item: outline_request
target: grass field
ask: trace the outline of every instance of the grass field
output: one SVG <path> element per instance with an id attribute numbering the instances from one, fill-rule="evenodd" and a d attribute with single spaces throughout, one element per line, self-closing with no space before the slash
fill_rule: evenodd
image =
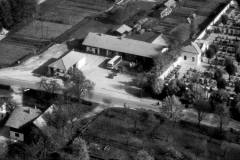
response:
<path id="1" fill-rule="evenodd" d="M 36 20 L 32 22 L 18 31 L 18 32 L 15 33 L 19 35 L 19 36 L 32 38 L 35 39 L 42 39 L 49 40 L 57 37 L 64 32 L 70 28 L 71 28 L 71 25 L 60 24 L 49 22 L 45 22 Z"/>
<path id="2" fill-rule="evenodd" d="M 3 67 L 14 64 L 15 63 L 20 59 L 21 59 L 28 55 L 32 53 L 34 48 L 33 48 L 29 46 L 22 46 L 14 44 L 1 42 L 0 45 L 0 67 Z"/>
<path id="3" fill-rule="evenodd" d="M 111 3 L 110 3 L 105 0 L 64 0 L 66 1 L 61 1 L 56 7 L 42 15 L 40 18 L 41 20 L 46 21 L 73 25 L 79 22 L 87 16 L 89 16 L 95 14 L 104 10 L 110 7 Z"/>
<path id="4" fill-rule="evenodd" d="M 86 20 L 82 21 L 81 25 L 79 25 L 79 28 L 75 31 L 77 32 L 71 33 L 73 34 L 69 37 L 72 37 L 69 39 L 74 38 L 81 39 L 85 38 L 85 37 L 89 32 L 104 33 L 115 27 L 116 25 L 104 23 L 91 19 L 84 19 Z"/>

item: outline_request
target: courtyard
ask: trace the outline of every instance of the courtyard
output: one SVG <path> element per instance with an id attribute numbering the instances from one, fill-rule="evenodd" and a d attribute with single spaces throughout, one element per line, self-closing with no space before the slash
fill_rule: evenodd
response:
<path id="1" fill-rule="evenodd" d="M 117 98 L 117 104 L 121 103 L 122 104 L 124 103 L 124 99 L 130 100 L 130 98 L 133 103 L 143 103 L 140 105 L 144 105 L 144 102 L 148 104 L 148 105 L 155 102 L 152 98 L 148 97 L 140 97 L 141 89 L 131 85 L 132 82 L 135 77 L 135 76 L 125 73 L 117 73 L 111 78 L 108 76 L 113 73 L 113 71 L 105 68 L 105 65 L 109 58 L 85 53 L 78 53 L 84 55 L 86 59 L 86 64 L 79 69 L 83 72 L 87 79 L 91 80 L 95 84 L 93 96 L 97 94 L 100 95 L 106 95 L 102 97 L 101 96 L 102 100 L 106 99 L 106 97 L 113 97 L 115 104 Z M 94 97 L 94 99 L 96 98 L 100 98 L 99 95 L 98 97 Z"/>

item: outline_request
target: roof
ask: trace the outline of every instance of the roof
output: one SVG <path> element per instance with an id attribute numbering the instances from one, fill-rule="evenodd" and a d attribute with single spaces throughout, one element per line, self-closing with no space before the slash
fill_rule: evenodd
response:
<path id="1" fill-rule="evenodd" d="M 121 34 L 125 34 L 123 33 L 128 32 L 132 31 L 132 28 L 127 25 L 123 24 L 124 25 L 119 26 L 114 29 L 115 31 Z"/>
<path id="2" fill-rule="evenodd" d="M 49 65 L 49 67 L 50 67 L 66 71 L 68 71 L 68 69 L 78 62 L 81 58 L 83 58 L 81 54 L 78 54 L 80 53 L 75 51 L 71 51 L 63 57 L 54 62 Z"/>
<path id="3" fill-rule="evenodd" d="M 125 37 L 126 38 L 135 40 L 142 41 L 149 43 L 152 43 L 153 40 L 157 38 L 159 34 L 158 34 L 154 32 L 145 32 L 140 34 L 134 33 Z"/>
<path id="4" fill-rule="evenodd" d="M 196 43 L 193 42 L 189 45 L 185 46 L 180 49 L 184 52 L 195 54 L 197 54 L 197 55 L 201 53 L 201 49 L 199 47 Z"/>
<path id="5" fill-rule="evenodd" d="M 149 43 L 141 41 L 131 39 L 112 36 L 104 34 L 94 33 L 90 32 L 87 36 L 83 42 L 83 45 L 88 46 L 111 50 L 119 52 L 131 54 L 139 56 L 151 58 L 155 56 L 160 53 L 160 51 L 163 46 Z"/>
<path id="6" fill-rule="evenodd" d="M 18 129 L 28 123 L 32 121 L 36 118 L 41 114 L 41 111 L 39 109 L 35 109 L 30 107 L 16 107 L 12 113 L 11 114 L 5 125 L 6 126 L 11 127 L 17 129 Z"/>
<path id="7" fill-rule="evenodd" d="M 37 119 L 35 119 L 33 123 L 35 124 L 33 125 L 35 125 L 40 129 L 41 129 L 46 126 L 47 126 L 47 124 L 44 118 L 45 115 L 47 114 L 51 114 L 52 113 L 55 106 L 56 105 L 52 105 L 46 110 L 45 111 L 45 112 L 40 115 Z"/>
<path id="8" fill-rule="evenodd" d="M 168 46 L 169 44 L 167 41 L 166 37 L 162 34 L 161 34 L 151 42 L 154 44 L 158 44 L 164 46 Z"/>

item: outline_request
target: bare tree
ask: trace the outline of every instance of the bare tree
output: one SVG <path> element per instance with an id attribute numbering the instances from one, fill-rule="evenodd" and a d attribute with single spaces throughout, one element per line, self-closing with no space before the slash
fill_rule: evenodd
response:
<path id="1" fill-rule="evenodd" d="M 181 117 L 181 103 L 176 96 L 169 96 L 165 98 L 163 102 L 162 108 L 160 112 L 166 117 L 174 121 L 175 122 L 177 122 Z"/>
<path id="2" fill-rule="evenodd" d="M 198 99 L 200 100 L 195 101 L 195 104 L 193 106 L 197 113 L 198 117 L 198 125 L 200 128 L 200 124 L 202 120 L 203 120 L 206 115 L 206 114 L 211 108 L 211 107 L 207 100 L 202 99 Z"/>
<path id="3" fill-rule="evenodd" d="M 228 122 L 229 118 L 229 112 L 227 107 L 225 103 L 221 103 L 220 105 L 220 103 L 216 106 L 215 110 L 215 114 L 218 116 L 219 126 L 220 133 L 221 133 L 223 129 L 223 125 Z"/>
<path id="4" fill-rule="evenodd" d="M 48 92 L 52 94 L 53 94 L 61 88 L 57 81 L 55 80 L 49 79 L 51 80 L 45 79 L 47 78 L 42 78 L 40 82 L 40 86 L 43 90 L 44 88 L 44 91 Z"/>
<path id="5" fill-rule="evenodd" d="M 87 79 L 86 78 L 80 70 L 76 69 L 74 69 L 74 71 L 70 74 L 71 76 L 64 82 L 65 88 L 65 93 L 67 97 L 74 97 L 78 99 L 80 102 L 80 99 L 90 94 L 94 87 L 94 83 Z"/>

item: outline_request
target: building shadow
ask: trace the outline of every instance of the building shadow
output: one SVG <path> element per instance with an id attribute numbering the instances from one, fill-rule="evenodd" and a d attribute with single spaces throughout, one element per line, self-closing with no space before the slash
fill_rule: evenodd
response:
<path id="1" fill-rule="evenodd" d="M 101 63 L 97 66 L 104 69 L 107 69 L 106 64 L 107 66 L 107 62 L 111 59 L 108 58 L 106 59 Z"/>
<path id="2" fill-rule="evenodd" d="M 48 76 L 48 65 L 49 65 L 57 60 L 58 59 L 52 58 L 50 59 L 46 62 L 36 69 L 31 72 L 36 75 Z"/>

